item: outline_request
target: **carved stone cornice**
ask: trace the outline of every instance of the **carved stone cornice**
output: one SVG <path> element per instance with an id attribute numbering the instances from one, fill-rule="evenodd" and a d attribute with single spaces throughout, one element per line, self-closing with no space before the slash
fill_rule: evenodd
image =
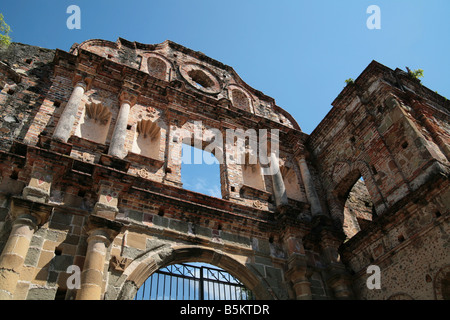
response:
<path id="1" fill-rule="evenodd" d="M 72 84 L 75 88 L 76 85 L 81 85 L 84 89 L 86 91 L 90 89 L 92 85 L 93 79 L 94 81 L 94 76 L 85 72 L 83 72 L 77 71 L 74 76 L 72 80 Z"/>
<path id="2" fill-rule="evenodd" d="M 114 239 L 121 230 L 124 224 L 120 222 L 111 220 L 98 216 L 94 215 L 90 215 L 85 226 L 85 230 L 89 237 L 100 237 L 107 242 L 107 245 L 114 240 Z"/>
<path id="3" fill-rule="evenodd" d="M 36 220 L 35 222 L 36 226 L 41 226 L 47 222 L 50 216 L 53 211 L 53 206 L 44 203 L 36 202 L 20 197 L 12 197 L 11 210 L 11 215 L 14 220 L 20 217 L 26 216 L 27 215 L 32 217 Z"/>
<path id="4" fill-rule="evenodd" d="M 126 103 L 127 103 L 131 106 L 130 107 L 134 106 L 137 101 L 138 95 L 139 97 L 139 92 L 132 90 L 128 88 L 123 87 L 120 92 L 118 97 L 121 104 Z"/>

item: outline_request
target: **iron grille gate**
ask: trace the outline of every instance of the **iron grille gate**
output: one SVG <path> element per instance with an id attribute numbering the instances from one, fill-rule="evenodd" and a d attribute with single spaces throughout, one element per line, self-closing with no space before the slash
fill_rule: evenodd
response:
<path id="1" fill-rule="evenodd" d="M 203 264 L 196 265 L 186 264 L 174 264 L 160 269 L 147 279 L 139 289 L 134 300 L 253 300 L 254 296 L 240 281 L 224 270 L 207 266 Z"/>

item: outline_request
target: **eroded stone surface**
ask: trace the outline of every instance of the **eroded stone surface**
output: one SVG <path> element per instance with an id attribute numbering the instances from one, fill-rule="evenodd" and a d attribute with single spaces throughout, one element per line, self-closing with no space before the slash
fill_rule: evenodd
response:
<path id="1" fill-rule="evenodd" d="M 0 53 L 0 173 L 0 276 L 13 272 L 8 281 L 0 283 L 0 298 L 5 299 L 76 299 L 132 299 L 140 286 L 157 269 L 168 264 L 194 261 L 211 263 L 232 272 L 260 299 L 442 299 L 448 297 L 449 239 L 449 102 L 400 70 L 393 70 L 373 61 L 353 84 L 348 85 L 333 102 L 331 111 L 310 135 L 303 133 L 296 121 L 271 98 L 246 84 L 231 67 L 171 41 L 150 45 L 120 39 L 116 41 L 90 40 L 73 46 L 69 52 L 49 50 L 15 43 Z M 214 150 L 216 158 L 221 159 L 221 199 L 183 189 L 181 181 L 181 147 L 184 142 L 204 149 L 218 137 L 222 135 L 222 147 Z M 265 174 L 265 163 L 249 163 L 252 153 L 234 139 L 226 140 L 227 129 L 247 133 L 248 144 L 254 139 L 247 130 L 265 129 L 270 142 L 279 141 L 277 179 Z M 368 265 L 379 265 L 382 275 L 381 290 L 367 289 Z M 69 289 L 67 268 L 74 265 L 82 271 L 82 289 Z M 75 90 L 77 94 L 76 104 L 71 103 L 73 121 L 67 121 L 67 129 L 55 130 Z M 25 233 L 14 227 L 25 210 L 34 227 Z M 240 162 L 239 147 L 247 151 Z M 277 138 L 269 131 L 273 129 L 280 130 Z M 83 90 L 74 89 L 82 82 Z"/>

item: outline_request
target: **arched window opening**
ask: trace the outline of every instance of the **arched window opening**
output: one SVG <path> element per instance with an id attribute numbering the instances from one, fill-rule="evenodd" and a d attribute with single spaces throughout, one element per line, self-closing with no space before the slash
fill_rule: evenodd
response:
<path id="1" fill-rule="evenodd" d="M 162 268 L 157 271 L 148 278 L 139 289 L 134 300 L 253 300 L 254 296 L 252 292 L 245 287 L 241 281 L 224 270 L 215 266 L 204 263 L 183 263 L 179 264 L 173 264 Z"/>
<path id="2" fill-rule="evenodd" d="M 206 73 L 201 70 L 197 69 L 193 69 L 195 70 L 192 70 L 187 73 L 191 78 L 191 80 L 199 86 L 206 89 L 210 88 L 214 86 L 214 82 L 211 79 Z"/>
<path id="3" fill-rule="evenodd" d="M 100 103 L 91 102 L 85 105 L 84 113 L 81 117 L 78 126 L 76 130 L 75 135 L 88 140 L 98 143 L 104 144 L 106 140 L 108 133 L 110 123 L 111 119 L 111 113 L 107 107 Z"/>
<path id="4" fill-rule="evenodd" d="M 373 220 L 376 215 L 372 201 L 363 178 L 360 176 L 351 188 L 347 195 L 344 207 L 344 222 L 343 227 L 347 238 L 350 238 L 363 229 Z"/>
<path id="5" fill-rule="evenodd" d="M 222 198 L 221 187 L 220 168 L 220 164 L 216 157 L 211 153 L 183 143 L 182 146 L 181 171 L 181 180 L 183 184 L 183 188 L 200 193 L 219 198 Z"/>

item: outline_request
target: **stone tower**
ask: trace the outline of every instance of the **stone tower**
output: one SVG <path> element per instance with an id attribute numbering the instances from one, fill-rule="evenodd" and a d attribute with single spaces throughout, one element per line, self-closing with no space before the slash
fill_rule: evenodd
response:
<path id="1" fill-rule="evenodd" d="M 143 44 L 119 38 L 116 42 L 95 39 L 73 45 L 69 52 L 13 44 L 0 54 L 0 106 L 2 113 L 0 155 L 0 299 L 133 299 L 139 287 L 159 268 L 175 263 L 206 262 L 222 268 L 238 278 L 259 299 L 389 299 L 393 298 L 438 299 L 449 298 L 450 260 L 449 247 L 449 102 L 400 69 L 392 70 L 374 61 L 336 99 L 330 112 L 311 135 L 303 133 L 295 120 L 270 97 L 246 84 L 232 68 L 203 54 L 169 41 L 154 45 Z M 181 180 L 181 152 L 183 143 L 213 153 L 220 164 L 221 199 L 184 189 Z M 378 266 L 381 272 L 381 289 L 369 289 L 366 282 L 369 265 Z M 73 286 L 76 270 L 80 271 L 79 286 Z"/>

